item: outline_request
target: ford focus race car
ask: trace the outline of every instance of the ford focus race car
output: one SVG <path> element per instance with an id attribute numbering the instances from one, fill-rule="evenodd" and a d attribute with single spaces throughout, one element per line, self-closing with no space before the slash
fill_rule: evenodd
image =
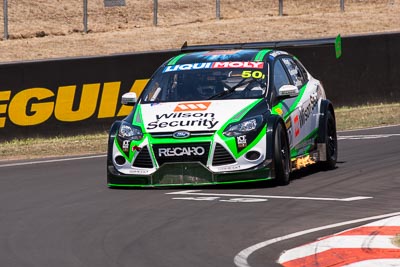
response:
<path id="1" fill-rule="evenodd" d="M 337 156 L 337 140 L 334 107 L 326 97 L 322 84 L 310 74 L 297 58 L 283 51 L 267 49 L 234 49 L 224 50 L 200 51 L 180 54 L 165 62 L 154 74 L 138 99 L 135 93 L 128 93 L 122 96 L 122 104 L 135 106 L 132 111 L 123 121 L 117 121 L 112 125 L 109 137 L 107 167 L 108 187 L 129 186 L 144 187 L 148 186 L 221 184 L 267 180 L 274 179 L 279 186 L 288 184 L 291 171 L 316 163 L 323 169 L 335 168 Z"/>

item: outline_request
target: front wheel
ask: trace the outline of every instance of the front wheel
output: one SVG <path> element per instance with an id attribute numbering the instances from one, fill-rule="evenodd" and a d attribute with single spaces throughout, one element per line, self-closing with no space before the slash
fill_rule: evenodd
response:
<path id="1" fill-rule="evenodd" d="M 275 174 L 275 180 L 277 185 L 285 185 L 289 184 L 290 180 L 290 155 L 288 143 L 285 131 L 280 122 L 277 126 L 274 137 L 274 158 L 273 158 Z"/>

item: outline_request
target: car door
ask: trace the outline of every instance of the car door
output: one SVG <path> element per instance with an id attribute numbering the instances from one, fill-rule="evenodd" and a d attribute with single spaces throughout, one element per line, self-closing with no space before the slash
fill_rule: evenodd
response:
<path id="1" fill-rule="evenodd" d="M 308 79 L 306 71 L 289 55 L 285 55 L 277 59 L 274 64 L 273 85 L 276 95 L 277 101 L 273 109 L 277 113 L 284 119 L 288 134 L 288 137 L 291 150 L 291 156 L 294 157 L 302 153 L 296 148 L 304 136 L 305 132 L 302 127 L 303 125 L 302 107 L 303 103 L 301 102 L 303 99 L 302 94 L 307 85 Z M 300 93 L 301 94 L 291 97 L 279 97 L 279 88 L 284 85 L 293 85 L 297 87 Z"/>
<path id="2" fill-rule="evenodd" d="M 299 95 L 297 96 L 295 101 L 290 109 L 290 119 L 293 126 L 292 144 L 291 151 L 292 156 L 302 155 L 309 152 L 313 149 L 317 134 L 319 113 L 318 108 L 318 102 L 322 95 L 322 90 L 320 90 L 320 82 L 308 75 L 307 71 L 304 68 L 299 62 L 299 61 L 291 57 L 285 57 L 281 59 L 288 73 L 293 85 L 297 86 L 299 90 Z"/>

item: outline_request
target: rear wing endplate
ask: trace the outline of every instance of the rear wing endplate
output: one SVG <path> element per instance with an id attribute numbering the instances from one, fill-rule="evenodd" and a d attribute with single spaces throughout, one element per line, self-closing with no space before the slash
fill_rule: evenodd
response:
<path id="1" fill-rule="evenodd" d="M 181 48 L 182 53 L 183 52 L 208 51 L 209 50 L 219 50 L 242 49 L 266 49 L 264 48 L 277 49 L 303 47 L 314 47 L 329 46 L 334 45 L 336 58 L 340 58 L 342 54 L 341 35 L 340 37 L 340 33 L 337 37 L 333 38 L 312 39 L 302 40 L 275 41 L 271 42 L 261 42 L 245 43 L 223 44 L 199 45 L 188 46 L 186 41 Z"/>

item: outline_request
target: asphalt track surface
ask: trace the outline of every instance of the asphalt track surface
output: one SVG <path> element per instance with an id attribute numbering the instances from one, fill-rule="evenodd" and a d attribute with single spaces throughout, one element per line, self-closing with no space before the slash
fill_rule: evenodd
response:
<path id="1" fill-rule="evenodd" d="M 400 126 L 339 133 L 339 159 L 336 170 L 321 173 L 312 168 L 294 174 L 290 185 L 282 187 L 270 185 L 251 184 L 220 187 L 112 190 L 107 188 L 105 174 L 105 156 L 76 160 L 47 162 L 19 165 L 0 162 L 0 266 L 69 266 L 85 266 L 174 267 L 235 266 L 234 259 L 239 252 L 258 243 L 293 233 L 336 223 L 400 211 Z M 249 266 L 280 266 L 275 263 L 282 251 L 313 241 L 320 237 L 363 224 L 356 223 L 315 232 L 284 240 L 256 250 L 246 259 Z"/>

